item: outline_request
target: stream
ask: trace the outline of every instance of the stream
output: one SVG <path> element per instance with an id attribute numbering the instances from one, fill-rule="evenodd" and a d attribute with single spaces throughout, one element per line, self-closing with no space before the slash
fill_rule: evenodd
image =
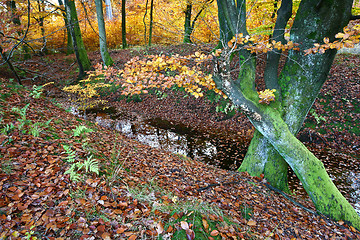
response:
<path id="1" fill-rule="evenodd" d="M 181 123 L 176 123 L 158 118 L 150 119 L 143 119 L 136 114 L 120 113 L 111 108 L 105 110 L 95 109 L 88 111 L 88 115 L 92 115 L 97 123 L 101 126 L 108 128 L 114 129 L 124 134 L 128 137 L 150 146 L 182 155 L 225 169 L 236 170 L 240 165 L 247 151 L 247 145 L 240 136 L 236 137 L 230 134 L 226 137 L 222 137 L 218 135 L 206 133 L 189 127 Z M 360 216 L 360 171 L 358 163 L 360 160 L 360 156 L 351 156 L 344 154 L 333 154 L 325 151 L 315 155 L 322 160 L 328 173 L 335 184 L 354 207 Z M 294 173 L 290 169 L 289 180 L 290 187 L 298 194 L 306 194 Z M 72 112 L 76 115 L 82 117 L 79 113 Z"/>

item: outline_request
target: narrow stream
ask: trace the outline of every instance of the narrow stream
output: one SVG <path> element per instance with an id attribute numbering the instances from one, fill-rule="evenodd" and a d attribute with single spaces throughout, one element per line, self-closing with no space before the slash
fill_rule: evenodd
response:
<path id="1" fill-rule="evenodd" d="M 224 169 L 236 170 L 240 165 L 242 160 L 246 154 L 247 146 L 240 137 L 235 139 L 234 136 L 228 137 L 220 137 L 214 134 L 205 133 L 198 130 L 187 127 L 183 124 L 179 123 L 175 123 L 157 118 L 148 120 L 144 120 L 140 117 L 133 114 L 118 113 L 112 108 L 107 110 L 93 110 L 88 113 L 96 115 L 95 120 L 99 125 L 119 131 L 129 137 L 147 145 L 190 157 Z M 327 152 L 322 152 L 319 158 L 322 160 L 333 182 L 352 204 L 360 216 L 360 171 L 359 166 L 360 156 L 350 156 L 342 154 L 333 155 Z M 290 187 L 299 193 L 304 193 L 301 184 L 294 174 L 290 174 Z"/>

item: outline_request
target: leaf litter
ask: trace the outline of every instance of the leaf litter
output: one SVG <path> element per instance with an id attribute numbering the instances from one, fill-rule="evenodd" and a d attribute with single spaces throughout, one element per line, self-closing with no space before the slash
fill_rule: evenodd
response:
<path id="1" fill-rule="evenodd" d="M 34 239 L 46 238 L 51 239 L 157 239 L 158 235 L 164 239 L 183 235 L 190 239 L 200 235 L 200 228 L 209 239 L 219 237 L 225 239 L 357 239 L 360 235 L 357 231 L 343 222 L 335 223 L 320 216 L 312 214 L 295 205 L 287 199 L 265 187 L 263 178 L 251 177 L 246 174 L 221 169 L 178 155 L 143 145 L 116 132 L 96 125 L 91 122 L 77 118 L 55 105 L 48 98 L 32 99 L 27 90 L 21 89 L 14 92 L 6 79 L 2 79 L 0 94 L 7 97 L 1 104 L 2 127 L 12 123 L 17 126 L 19 116 L 11 110 L 16 106 L 23 109 L 30 102 L 26 117 L 34 122 L 55 119 L 35 137 L 16 128 L 0 136 L 1 169 L 0 174 L 0 230 L 2 238 L 20 239 L 30 235 Z M 167 116 L 169 120 L 180 120 L 202 127 L 204 122 L 201 117 L 208 116 L 196 106 L 203 100 L 187 98 L 177 107 L 191 110 L 174 114 L 170 108 L 164 107 L 171 97 L 164 99 L 164 104 L 150 110 L 143 104 L 158 101 L 150 98 L 134 107 L 135 103 L 122 104 L 122 107 L 149 114 Z M 64 174 L 70 165 L 65 161 L 66 155 L 62 144 L 67 144 L 73 147 L 79 159 L 84 159 L 91 152 L 101 164 L 100 175 L 83 173 L 83 181 L 71 182 L 68 174 Z M 216 113 L 207 122 L 220 132 L 222 128 L 233 130 L 234 133 L 252 131 L 251 126 L 241 117 L 219 121 L 220 115 Z M 79 124 L 95 130 L 86 134 L 86 138 L 71 135 Z M 355 139 L 354 145 L 358 144 L 358 137 L 348 132 L 336 131 L 340 139 Z M 315 210 L 310 200 L 294 195 L 295 200 L 310 209 Z M 326 86 L 321 95 L 344 86 Z M 353 72 L 355 88 L 359 83 L 358 72 Z M 308 143 L 316 148 L 325 147 L 321 144 Z M 327 144 L 339 147 L 335 140 Z M 196 222 L 197 217 L 196 212 L 200 212 L 200 221 Z M 334 102 L 340 104 L 341 100 L 334 98 Z M 336 71 L 343 69 L 335 64 Z M 316 111 L 322 110 L 315 103 Z"/>

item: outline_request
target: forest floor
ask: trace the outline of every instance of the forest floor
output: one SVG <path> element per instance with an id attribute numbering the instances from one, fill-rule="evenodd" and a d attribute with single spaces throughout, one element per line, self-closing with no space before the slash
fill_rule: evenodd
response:
<path id="1" fill-rule="evenodd" d="M 25 88 L 10 82 L 9 75 L 1 79 L 0 94 L 0 115 L 2 132 L 0 136 L 0 239 L 93 239 L 187 239 L 252 239 L 360 239 L 360 233 L 342 221 L 334 222 L 311 212 L 315 210 L 310 200 L 295 194 L 290 196 L 309 210 L 296 205 L 286 197 L 269 189 L 263 179 L 249 176 L 245 173 L 221 169 L 184 156 L 146 146 L 117 132 L 70 114 L 61 103 L 68 101 L 67 96 L 61 89 L 66 84 L 73 82 L 76 75 L 76 65 L 74 57 L 57 54 L 34 58 L 24 62 L 22 70 L 36 74 L 38 78 L 25 82 Z M 299 134 L 299 138 L 318 156 L 324 151 L 334 154 L 352 156 L 346 164 L 358 167 L 360 143 L 359 125 L 360 113 L 360 57 L 353 55 L 338 55 L 335 61 L 329 78 Z M 226 131 L 229 138 L 233 135 L 239 135 L 249 143 L 253 132 L 251 125 L 240 112 L 231 118 L 214 110 L 219 102 L 212 102 L 205 98 L 185 97 L 185 93 L 169 91 L 166 98 L 160 99 L 156 94 L 142 95 L 140 101 L 127 101 L 114 92 L 106 97 L 110 105 L 141 118 L 160 118 L 187 124 L 192 127 L 219 134 Z M 148 54 L 145 49 L 138 48 L 110 52 L 119 68 L 133 56 Z M 157 47 L 150 49 L 150 53 L 183 54 L 193 53 L 194 48 L 187 45 L 173 47 Z M 67 171 L 70 166 L 80 169 L 82 162 L 92 166 L 86 171 L 84 167 L 71 176 L 81 181 L 72 181 Z M 32 86 L 54 81 L 56 83 L 45 87 L 41 98 L 35 98 L 37 92 Z M 100 62 L 100 54 L 95 52 L 88 55 L 94 64 Z"/>

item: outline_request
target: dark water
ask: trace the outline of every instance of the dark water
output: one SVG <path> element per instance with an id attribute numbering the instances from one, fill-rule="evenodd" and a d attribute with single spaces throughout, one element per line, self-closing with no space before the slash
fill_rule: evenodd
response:
<path id="1" fill-rule="evenodd" d="M 112 109 L 105 110 L 95 110 L 89 111 L 89 114 L 96 114 L 95 121 L 102 126 L 118 130 L 129 137 L 147 145 L 182 155 L 205 162 L 209 164 L 218 166 L 221 168 L 234 170 L 239 167 L 247 149 L 247 144 L 238 136 L 222 134 L 223 138 L 216 134 L 211 134 L 187 127 L 184 124 L 171 122 L 157 118 L 156 119 L 144 120 L 135 114 L 119 113 Z M 335 154 L 327 152 L 322 152 L 317 155 L 323 162 L 332 180 L 339 189 L 353 205 L 360 215 L 360 181 L 359 156 L 350 156 L 343 154 Z M 301 194 L 305 194 L 300 182 L 298 180 L 295 175 L 290 174 L 290 186 L 297 192 Z"/>

